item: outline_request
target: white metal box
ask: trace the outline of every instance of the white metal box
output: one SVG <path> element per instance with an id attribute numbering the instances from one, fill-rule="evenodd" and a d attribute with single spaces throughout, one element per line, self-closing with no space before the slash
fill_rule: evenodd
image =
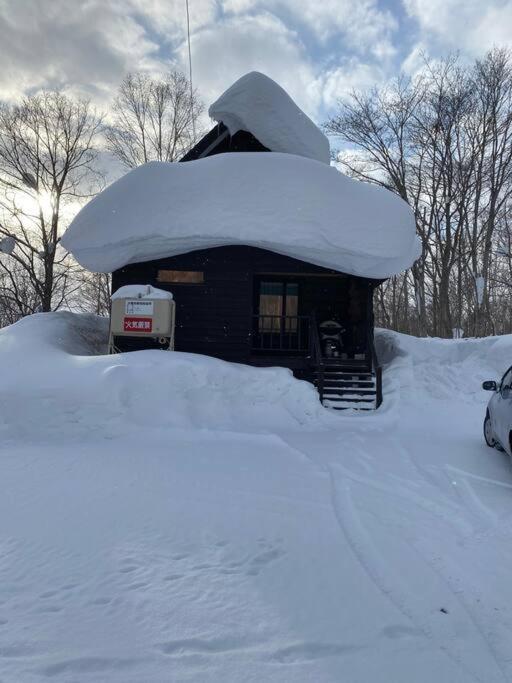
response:
<path id="1" fill-rule="evenodd" d="M 170 349 L 174 349 L 175 303 L 171 293 L 155 288 L 150 285 L 127 285 L 116 291 L 112 296 L 111 306 L 110 339 L 111 351 L 113 344 L 113 338 L 125 336 L 146 338 L 150 337 L 160 340 L 160 345 Z"/>

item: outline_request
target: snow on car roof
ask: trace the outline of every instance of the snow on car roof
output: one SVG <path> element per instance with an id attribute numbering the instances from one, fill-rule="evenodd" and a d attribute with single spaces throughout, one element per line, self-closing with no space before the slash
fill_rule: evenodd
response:
<path id="1" fill-rule="evenodd" d="M 153 162 L 134 169 L 108 187 L 85 206 L 77 215 L 60 242 L 85 267 L 96 272 L 110 272 L 127 264 L 173 256 L 201 249 L 227 245 L 248 245 L 266 249 L 334 270 L 370 278 L 386 278 L 409 267 L 420 253 L 412 210 L 402 199 L 385 189 L 349 178 L 333 167 L 296 155 L 277 153 L 226 153 L 184 163 Z"/>

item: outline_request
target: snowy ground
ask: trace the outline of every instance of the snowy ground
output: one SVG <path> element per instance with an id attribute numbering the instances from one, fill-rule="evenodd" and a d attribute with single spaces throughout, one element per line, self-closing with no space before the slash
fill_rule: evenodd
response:
<path id="1" fill-rule="evenodd" d="M 44 681 L 113 683 L 236 682 L 452 683 L 512 681 L 512 468 L 505 454 L 486 448 L 480 432 L 488 396 L 478 388 L 482 380 L 496 378 L 512 361 L 512 338 L 454 342 L 414 339 L 383 332 L 379 338 L 381 356 L 390 363 L 385 373 L 385 404 L 378 413 L 367 415 L 331 414 L 318 407 L 313 390 L 282 371 L 246 369 L 190 355 L 149 352 L 112 357 L 86 355 L 100 350 L 102 331 L 86 332 L 93 320 L 62 314 L 31 317 L 0 333 L 0 683 Z"/>

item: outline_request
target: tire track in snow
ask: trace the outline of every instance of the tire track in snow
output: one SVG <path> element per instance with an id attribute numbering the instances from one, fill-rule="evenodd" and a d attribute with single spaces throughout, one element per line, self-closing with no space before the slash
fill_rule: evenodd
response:
<path id="1" fill-rule="evenodd" d="M 443 504 L 439 504 L 424 496 L 405 488 L 399 480 L 395 481 L 392 486 L 388 485 L 381 480 L 377 480 L 373 477 L 361 475 L 356 473 L 337 462 L 336 467 L 344 476 L 356 483 L 366 486 L 384 494 L 399 498 L 420 508 L 429 514 L 452 526 L 455 532 L 462 538 L 473 530 L 471 526 L 466 524 L 455 516 L 460 512 L 460 506 L 444 496 Z M 395 450 L 404 450 L 398 442 Z M 410 459 L 405 450 L 408 461 Z M 440 490 L 437 485 L 435 489 Z"/>
<path id="2" fill-rule="evenodd" d="M 455 508 L 456 506 L 441 486 L 439 480 L 430 472 L 419 464 L 415 458 L 410 454 L 410 450 L 403 445 L 396 437 L 394 440 L 397 450 L 404 456 L 407 461 L 420 477 L 424 481 L 440 494 L 447 502 Z"/>
<path id="3" fill-rule="evenodd" d="M 484 521 L 484 533 L 488 532 L 497 527 L 498 519 L 489 508 L 482 503 L 473 487 L 467 478 L 474 478 L 479 481 L 503 486 L 507 488 L 512 488 L 511 484 L 506 484 L 475 475 L 446 464 L 443 470 L 445 474 L 451 471 L 462 477 L 465 495 L 461 495 L 460 487 L 456 488 L 459 498 L 465 505 L 466 510 L 474 517 L 477 523 Z M 502 676 L 504 681 L 509 681 L 508 675 L 503 666 L 496 648 L 487 635 L 482 625 L 475 615 L 472 609 L 462 597 L 463 593 L 455 588 L 452 581 L 430 560 L 415 546 L 411 544 L 412 548 L 420 555 L 422 559 L 446 586 L 460 606 L 464 610 L 474 627 L 480 635 Z M 430 474 L 425 472 L 410 454 L 407 448 L 397 440 L 397 447 L 419 473 L 427 481 L 435 480 Z M 434 486 L 443 497 L 447 496 L 440 485 Z M 471 534 L 475 534 L 475 528 Z"/>
<path id="4" fill-rule="evenodd" d="M 473 481 L 505 489 L 512 490 L 511 484 L 472 473 L 450 465 L 445 465 L 444 470 L 446 475 L 451 472 L 462 479 L 464 483 L 464 489 L 467 495 L 462 495 L 461 491 L 461 487 L 457 487 L 460 499 L 469 504 L 467 507 L 468 513 L 472 513 L 476 517 L 478 522 L 482 522 L 482 518 L 488 522 L 480 525 L 480 528 L 476 528 L 471 535 L 465 537 L 464 542 L 469 543 L 476 541 L 480 542 L 497 534 L 502 534 L 506 532 L 508 540 L 512 535 L 512 517 L 510 514 L 504 515 L 497 515 L 486 505 L 482 502 L 474 487 L 470 482 Z"/>
<path id="5" fill-rule="evenodd" d="M 510 680 L 508 675 L 501 662 L 499 654 L 477 618 L 473 611 L 462 597 L 464 595 L 463 591 L 456 589 L 450 579 L 443 574 L 439 568 L 414 546 L 411 547 L 419 554 L 421 558 L 439 578 L 446 586 L 460 606 L 465 612 L 485 643 L 487 644 L 487 648 L 501 673 L 505 682 Z"/>
<path id="6" fill-rule="evenodd" d="M 450 477 L 449 488 L 445 489 L 439 480 L 434 475 L 419 464 L 411 454 L 409 449 L 396 437 L 394 441 L 396 450 L 404 457 L 425 483 L 443 499 L 443 503 L 449 507 L 454 515 L 460 516 L 461 510 L 465 510 L 474 521 L 470 523 L 454 517 L 448 517 L 443 520 L 454 527 L 459 526 L 462 537 L 466 538 L 482 530 L 481 526 L 482 518 L 486 520 L 485 527 L 486 529 L 490 521 L 493 526 L 497 521 L 492 513 L 481 505 L 472 488 L 467 486 L 467 482 L 464 482 L 467 496 L 462 496 L 460 490 L 453 486 Z M 446 464 L 444 468 L 439 467 L 440 480 L 446 479 L 447 470 L 451 469 L 460 473 L 463 472 Z M 454 493 L 455 488 L 455 495 L 449 495 Z"/>
<path id="7" fill-rule="evenodd" d="M 320 462 L 305 451 L 289 444 L 286 444 L 301 455 L 305 455 L 314 466 L 328 476 L 330 484 L 330 500 L 336 522 L 354 557 L 379 592 L 435 646 L 450 660 L 473 680 L 482 683 L 490 683 L 490 677 L 483 678 L 467 667 L 461 656 L 454 654 L 433 632 L 430 624 L 416 614 L 408 606 L 408 596 L 397 583 L 386 569 L 386 560 L 377 549 L 358 512 L 353 499 L 350 481 L 376 488 L 387 494 L 394 493 L 387 487 L 380 487 L 358 475 L 354 475 L 344 467 L 337 463 L 337 468 L 344 476 L 343 487 L 339 486 L 331 466 L 324 462 Z M 507 677 L 496 657 L 495 653 L 480 626 L 476 624 L 473 617 L 443 577 L 426 563 L 459 604 L 470 620 L 496 666 L 500 679 L 507 681 Z M 443 521 L 448 521 L 443 514 Z"/>
<path id="8" fill-rule="evenodd" d="M 330 473 L 333 508 L 340 528 L 349 546 L 360 565 L 381 593 L 417 628 L 454 663 L 474 680 L 483 683 L 489 683 L 489 679 L 483 679 L 468 668 L 461 657 L 455 654 L 438 638 L 434 634 L 430 625 L 422 620 L 407 605 L 408 597 L 385 569 L 386 561 L 376 548 L 361 519 L 353 500 L 350 483 L 346 482 L 342 489 L 337 485 L 334 476 Z"/>
<path id="9" fill-rule="evenodd" d="M 494 528 L 498 522 L 498 518 L 482 501 L 479 497 L 474 488 L 466 477 L 462 477 L 462 487 L 458 486 L 456 488 L 461 498 L 468 508 L 468 512 L 472 512 L 475 518 L 483 523 L 485 530 Z M 464 494 L 460 492 L 464 490 Z"/>
<path id="10" fill-rule="evenodd" d="M 446 465 L 445 468 L 446 470 L 451 471 L 460 476 L 466 477 L 477 481 L 482 483 L 491 484 L 500 487 L 512 490 L 512 486 L 511 484 L 475 474 L 450 465 Z"/>
<path id="11" fill-rule="evenodd" d="M 477 529 L 475 533 L 487 535 L 503 524 L 503 519 L 497 514 L 487 505 L 483 501 L 472 482 L 508 489 L 512 489 L 512 485 L 505 482 L 501 482 L 485 477 L 480 476 L 464 470 L 448 465 L 444 465 L 444 474 L 452 479 L 451 473 L 459 478 L 463 485 L 454 487 L 463 503 L 465 504 L 468 510 L 483 526 L 483 528 Z M 510 516 L 504 518 L 509 520 Z"/>

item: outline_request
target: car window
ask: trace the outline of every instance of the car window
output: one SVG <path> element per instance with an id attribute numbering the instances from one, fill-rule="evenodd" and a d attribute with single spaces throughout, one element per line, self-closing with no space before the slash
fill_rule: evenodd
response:
<path id="1" fill-rule="evenodd" d="M 512 368 L 509 368 L 503 377 L 501 384 L 501 389 L 508 387 L 510 388 L 512 384 Z"/>

